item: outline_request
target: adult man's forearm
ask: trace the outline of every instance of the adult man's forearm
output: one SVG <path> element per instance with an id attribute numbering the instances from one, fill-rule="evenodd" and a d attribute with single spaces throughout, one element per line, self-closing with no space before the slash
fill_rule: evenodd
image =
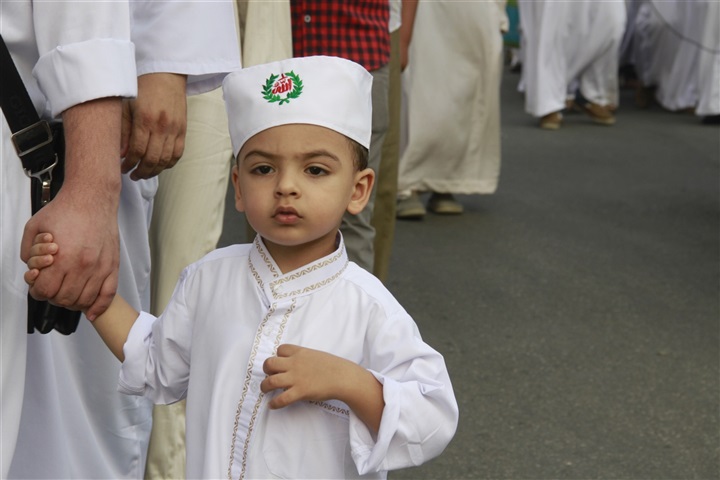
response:
<path id="1" fill-rule="evenodd" d="M 36 298 L 49 300 L 53 303 L 73 309 L 85 309 L 91 318 L 103 312 L 110 303 L 116 291 L 119 260 L 119 246 L 117 216 L 121 186 L 119 150 L 120 142 L 121 99 L 112 97 L 90 101 L 70 108 L 63 113 L 66 144 L 66 172 L 63 186 L 55 199 L 30 219 L 24 231 L 21 256 L 25 260 L 34 236 L 42 232 L 52 233 L 59 248 L 55 264 L 41 273 L 30 292 Z"/>

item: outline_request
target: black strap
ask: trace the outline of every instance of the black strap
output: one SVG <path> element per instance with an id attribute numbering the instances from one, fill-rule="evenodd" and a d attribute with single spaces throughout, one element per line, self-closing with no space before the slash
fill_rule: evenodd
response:
<path id="1" fill-rule="evenodd" d="M 52 135 L 49 124 L 39 117 L 5 43 L 0 34 L 0 105 L 12 133 L 12 142 L 19 156 L 28 175 L 35 174 L 51 167 L 55 161 L 55 156 L 52 141 Z"/>
<path id="2" fill-rule="evenodd" d="M 0 34 L 0 105 L 12 133 L 12 141 L 16 151 L 22 162 L 25 172 L 31 179 L 31 194 L 33 214 L 50 201 L 63 182 L 63 167 L 55 168 L 58 163 L 57 148 L 63 157 L 64 150 L 63 136 L 58 124 L 51 126 L 45 121 L 40 119 L 25 87 L 4 41 Z M 36 330 L 42 333 L 48 333 L 54 329 L 63 334 L 68 335 L 74 332 L 78 325 L 80 313 L 55 306 L 46 301 L 37 301 L 28 294 L 28 315 L 27 330 L 30 335 Z M 55 169 L 55 179 L 53 180 L 53 169 Z"/>

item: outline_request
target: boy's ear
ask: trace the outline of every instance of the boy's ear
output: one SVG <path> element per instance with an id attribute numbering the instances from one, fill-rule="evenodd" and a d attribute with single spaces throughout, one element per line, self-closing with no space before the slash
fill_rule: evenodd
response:
<path id="1" fill-rule="evenodd" d="M 235 164 L 232 169 L 232 182 L 234 189 L 235 206 L 238 212 L 244 212 L 244 202 L 241 189 L 239 183 L 239 171 L 238 166 L 239 165 Z"/>
<path id="2" fill-rule="evenodd" d="M 375 175 L 374 171 L 370 168 L 367 168 L 361 171 L 355 173 L 355 182 L 353 192 L 347 210 L 350 214 L 357 215 L 362 211 L 368 202 L 374 185 Z"/>

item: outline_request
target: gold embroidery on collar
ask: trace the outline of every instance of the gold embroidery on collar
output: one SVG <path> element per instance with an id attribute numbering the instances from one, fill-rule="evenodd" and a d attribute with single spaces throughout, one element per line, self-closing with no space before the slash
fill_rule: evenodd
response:
<path id="1" fill-rule="evenodd" d="M 302 270 L 291 275 L 281 278 L 271 283 L 271 289 L 274 299 L 280 299 L 310 292 L 328 284 L 341 275 L 346 268 L 349 262 L 347 260 L 340 270 L 332 276 L 322 281 L 307 287 L 287 293 L 275 293 L 274 287 L 300 278 L 315 271 L 323 268 L 339 260 L 343 256 L 344 248 L 339 250 L 336 254 L 322 262 L 313 264 Z"/>
<path id="2" fill-rule="evenodd" d="M 249 267 L 254 277 L 262 290 L 264 290 L 264 283 L 255 268 L 250 258 L 248 258 L 249 260 Z"/>
<path id="3" fill-rule="evenodd" d="M 304 288 L 300 289 L 287 293 L 276 294 L 273 290 L 273 295 L 275 299 L 282 299 L 290 296 L 294 296 L 307 293 L 314 290 L 318 289 L 330 283 L 342 274 L 347 267 L 347 263 L 340 270 L 334 275 L 322 281 Z"/>
<path id="4" fill-rule="evenodd" d="M 277 278 L 279 275 L 268 255 L 265 250 L 265 249 L 260 240 L 260 236 L 256 236 L 254 243 L 257 250 L 261 257 L 272 274 L 274 278 Z"/>
<path id="5" fill-rule="evenodd" d="M 295 280 L 327 266 L 339 260 L 344 255 L 344 247 L 338 250 L 336 254 L 322 262 L 313 264 L 302 270 L 285 277 L 280 278 L 270 283 L 273 299 L 278 300 L 310 292 L 322 287 L 330 283 L 341 275 L 347 267 L 349 262 L 347 260 L 340 270 L 332 276 L 322 281 L 302 289 L 298 289 L 287 293 L 275 293 L 276 286 Z M 255 242 L 256 248 L 275 278 L 279 276 L 272 263 L 263 248 L 258 237 L 256 237 Z M 252 261 L 249 256 L 249 267 L 260 288 L 264 290 L 265 286 L 263 281 L 260 275 L 255 268 Z"/>

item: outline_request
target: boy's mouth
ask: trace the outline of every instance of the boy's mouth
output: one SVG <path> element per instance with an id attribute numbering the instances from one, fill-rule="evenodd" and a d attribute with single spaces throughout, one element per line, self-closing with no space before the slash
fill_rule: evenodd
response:
<path id="1" fill-rule="evenodd" d="M 294 208 L 290 207 L 278 207 L 273 214 L 273 218 L 280 223 L 287 224 L 292 224 L 296 222 L 302 218 Z"/>

